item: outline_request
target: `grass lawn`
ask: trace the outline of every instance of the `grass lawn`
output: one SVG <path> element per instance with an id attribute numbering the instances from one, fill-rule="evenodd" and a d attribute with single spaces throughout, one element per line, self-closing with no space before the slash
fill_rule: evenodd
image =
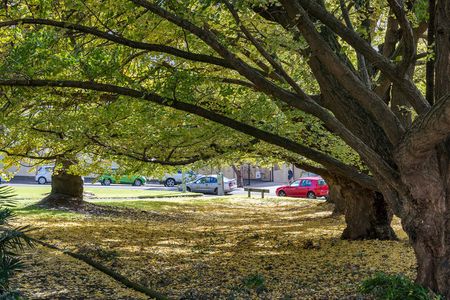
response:
<path id="1" fill-rule="evenodd" d="M 201 194 L 195 193 L 184 193 L 176 191 L 161 191 L 145 189 L 123 189 L 103 187 L 89 187 L 84 190 L 92 198 L 99 198 L 108 199 L 112 198 L 116 199 L 123 198 L 159 198 L 168 197 L 191 196 L 189 197 L 201 196 Z M 15 195 L 14 199 L 41 199 L 49 193 L 51 188 L 50 185 L 38 185 L 34 186 L 14 186 Z"/>
<path id="2" fill-rule="evenodd" d="M 352 299 L 359 296 L 358 283 L 378 271 L 390 273 L 403 273 L 410 277 L 414 276 L 415 258 L 397 219 L 393 225 L 401 241 L 343 241 L 338 238 L 345 225 L 343 217 L 331 217 L 331 206 L 323 201 L 307 200 L 239 198 L 226 197 L 202 199 L 178 198 L 151 200 L 95 200 L 97 204 L 134 208 L 129 217 L 102 216 L 54 211 L 28 210 L 19 209 L 16 223 L 22 225 L 29 224 L 36 228 L 31 235 L 62 248 L 86 255 L 141 284 L 152 288 L 175 299 Z M 39 246 L 26 252 L 27 268 L 13 280 L 13 285 L 31 299 L 147 299 L 143 295 L 127 288 L 87 265 L 59 252 Z"/>

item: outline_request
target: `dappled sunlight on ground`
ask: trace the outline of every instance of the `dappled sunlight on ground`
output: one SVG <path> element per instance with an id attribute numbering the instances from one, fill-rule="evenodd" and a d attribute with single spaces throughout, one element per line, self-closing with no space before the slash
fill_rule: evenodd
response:
<path id="1" fill-rule="evenodd" d="M 140 210 L 151 210 L 159 217 L 153 219 L 149 214 L 147 218 L 120 218 L 89 215 L 65 216 L 38 214 L 27 214 L 19 218 L 22 224 L 32 224 L 36 229 L 33 236 L 67 249 L 87 255 L 131 279 L 176 299 L 339 299 L 358 296 L 357 286 L 361 280 L 378 271 L 414 276 L 415 259 L 396 218 L 394 227 L 402 239 L 398 241 L 343 241 L 338 238 L 345 226 L 343 217 L 331 217 L 332 207 L 322 201 L 233 198 L 207 200 L 171 199 L 167 206 L 159 199 L 157 205 L 152 205 L 151 200 L 136 202 L 132 205 Z M 28 253 L 29 262 L 33 267 L 16 280 L 19 289 L 31 298 L 48 299 L 42 296 L 54 292 L 69 299 L 78 297 L 78 288 L 87 293 L 97 285 L 101 286 L 100 290 L 110 291 L 117 288 L 117 294 L 99 298 L 103 299 L 139 299 L 138 293 L 120 294 L 126 289 L 93 269 L 86 271 L 85 264 L 59 254 L 56 258 L 53 252 L 39 246 L 37 251 Z M 65 288 L 45 283 L 77 273 L 77 268 L 83 269 L 90 274 L 89 278 L 82 276 L 88 284 L 81 287 L 67 279 Z M 46 262 L 58 264 L 59 274 L 54 266 L 46 266 Z"/>

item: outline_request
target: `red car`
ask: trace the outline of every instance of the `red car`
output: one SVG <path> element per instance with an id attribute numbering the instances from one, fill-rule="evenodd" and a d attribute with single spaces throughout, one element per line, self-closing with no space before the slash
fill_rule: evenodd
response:
<path id="1" fill-rule="evenodd" d="M 276 194 L 281 197 L 287 196 L 292 197 L 300 197 L 314 199 L 317 197 L 328 197 L 329 188 L 325 181 L 320 177 L 303 177 L 305 178 L 300 178 L 292 182 L 290 185 L 277 188 Z"/>

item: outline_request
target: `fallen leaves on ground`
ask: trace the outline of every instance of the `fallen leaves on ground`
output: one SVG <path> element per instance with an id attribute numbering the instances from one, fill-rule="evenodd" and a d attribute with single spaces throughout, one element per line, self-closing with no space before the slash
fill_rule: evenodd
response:
<path id="1" fill-rule="evenodd" d="M 338 238 L 345 226 L 343 217 L 331 217 L 332 206 L 320 201 L 282 201 L 236 198 L 215 202 L 213 197 L 209 202 L 198 203 L 192 200 L 167 200 L 169 204 L 149 213 L 130 213 L 129 218 L 123 214 L 110 216 L 77 214 L 69 215 L 24 215 L 19 221 L 39 228 L 32 234 L 37 238 L 66 249 L 86 255 L 139 283 L 175 299 L 349 299 L 359 297 L 358 288 L 360 281 L 379 271 L 390 273 L 402 273 L 413 278 L 415 270 L 415 257 L 396 219 L 394 226 L 401 239 L 397 241 L 343 241 Z M 44 248 L 39 247 L 27 254 L 30 267 L 14 281 L 18 288 L 30 299 L 139 299 L 145 296 L 126 288 L 100 272 L 74 259 Z M 145 210 L 145 203 L 138 209 Z"/>

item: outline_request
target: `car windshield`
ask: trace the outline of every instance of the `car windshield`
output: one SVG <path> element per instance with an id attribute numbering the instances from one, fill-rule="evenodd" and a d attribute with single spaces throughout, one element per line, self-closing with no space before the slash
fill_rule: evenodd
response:
<path id="1" fill-rule="evenodd" d="M 294 187 L 298 187 L 300 182 L 300 180 L 295 180 L 297 181 L 292 182 L 290 186 Z"/>
<path id="2" fill-rule="evenodd" d="M 208 179 L 207 177 L 203 177 L 199 179 L 194 183 L 201 184 L 207 183 Z"/>

